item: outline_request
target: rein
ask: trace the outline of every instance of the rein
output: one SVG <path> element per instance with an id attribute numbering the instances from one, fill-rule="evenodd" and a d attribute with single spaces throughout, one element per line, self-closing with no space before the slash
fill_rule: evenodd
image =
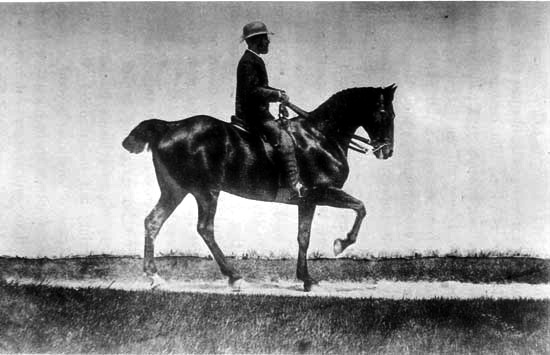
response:
<path id="1" fill-rule="evenodd" d="M 348 148 L 359 153 L 364 154 L 368 153 L 370 149 L 374 153 L 382 148 L 388 144 L 383 144 L 375 148 L 371 145 L 371 141 L 364 137 L 352 133 L 350 143 Z M 284 119 L 288 118 L 288 112 L 287 107 L 299 115 L 307 119 L 310 117 L 310 113 L 302 109 L 296 105 L 288 101 L 286 102 L 281 102 L 279 106 L 279 119 Z"/>

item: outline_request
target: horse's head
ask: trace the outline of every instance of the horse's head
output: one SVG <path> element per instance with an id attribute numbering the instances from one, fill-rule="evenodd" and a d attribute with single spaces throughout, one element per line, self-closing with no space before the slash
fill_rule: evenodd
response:
<path id="1" fill-rule="evenodd" d="M 388 159 L 393 155 L 394 133 L 394 118 L 393 99 L 397 85 L 393 84 L 385 88 L 363 87 L 346 89 L 335 94 L 309 114 L 309 122 L 316 125 L 327 136 L 340 137 L 342 144 L 348 144 L 351 137 L 358 128 L 362 126 L 369 136 L 369 143 L 373 148 L 374 155 L 379 159 Z"/>
<path id="2" fill-rule="evenodd" d="M 394 84 L 385 88 L 376 89 L 374 99 L 369 100 L 368 116 L 363 118 L 360 124 L 369 135 L 374 155 L 379 159 L 387 159 L 391 157 L 393 153 L 394 133 L 394 121 L 395 115 L 393 107 L 393 100 L 395 91 L 397 86 Z"/>

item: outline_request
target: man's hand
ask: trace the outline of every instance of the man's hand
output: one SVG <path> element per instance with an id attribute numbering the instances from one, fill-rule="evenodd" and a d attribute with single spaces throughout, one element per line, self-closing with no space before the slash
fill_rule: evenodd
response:
<path id="1" fill-rule="evenodd" d="M 284 102 L 285 103 L 289 101 L 289 96 L 287 95 L 285 91 L 279 91 L 279 100 L 280 102 Z"/>

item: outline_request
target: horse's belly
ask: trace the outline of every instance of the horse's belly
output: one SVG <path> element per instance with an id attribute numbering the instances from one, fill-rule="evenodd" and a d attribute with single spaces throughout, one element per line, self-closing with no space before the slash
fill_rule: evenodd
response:
<path id="1" fill-rule="evenodd" d="M 272 162 L 264 156 L 263 158 L 258 154 L 251 154 L 245 157 L 236 157 L 232 163 L 228 164 L 222 184 L 221 189 L 230 193 L 243 197 L 262 200 L 273 200 L 276 196 L 279 185 L 279 172 Z"/>

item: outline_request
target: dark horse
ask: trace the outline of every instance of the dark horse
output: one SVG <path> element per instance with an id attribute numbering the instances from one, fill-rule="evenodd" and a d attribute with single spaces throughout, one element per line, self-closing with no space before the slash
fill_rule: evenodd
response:
<path id="1" fill-rule="evenodd" d="M 204 240 L 224 275 L 228 276 L 230 286 L 238 287 L 242 276 L 227 260 L 215 240 L 214 233 L 214 221 L 219 193 L 223 191 L 249 199 L 298 205 L 299 212 L 297 278 L 304 282 L 304 290 L 309 291 L 316 282 L 309 274 L 307 266 L 307 253 L 313 216 L 317 205 L 353 209 L 357 214 L 352 228 L 345 239 L 335 239 L 334 250 L 336 255 L 355 242 L 363 219 L 366 215 L 364 204 L 341 189 L 349 174 L 347 155 L 351 138 L 358 127 L 363 127 L 368 134 L 376 159 L 386 159 L 392 156 L 393 150 L 394 112 L 392 104 L 396 85 L 383 88 L 353 88 L 339 92 L 310 113 L 309 117 L 296 117 L 287 121 L 287 130 L 294 139 L 301 178 L 305 186 L 309 187 L 303 198 L 280 198 L 280 170 L 272 149 L 266 148 L 260 139 L 228 123 L 203 115 L 172 122 L 153 119 L 144 121 L 134 128 L 123 142 L 123 147 L 131 153 L 141 153 L 148 144 L 151 151 L 161 195 L 157 204 L 145 219 L 144 272 L 152 278 L 154 285 L 160 281 L 154 261 L 154 241 L 162 225 L 187 194 L 192 194 L 196 199 L 198 206 L 198 232 Z"/>

